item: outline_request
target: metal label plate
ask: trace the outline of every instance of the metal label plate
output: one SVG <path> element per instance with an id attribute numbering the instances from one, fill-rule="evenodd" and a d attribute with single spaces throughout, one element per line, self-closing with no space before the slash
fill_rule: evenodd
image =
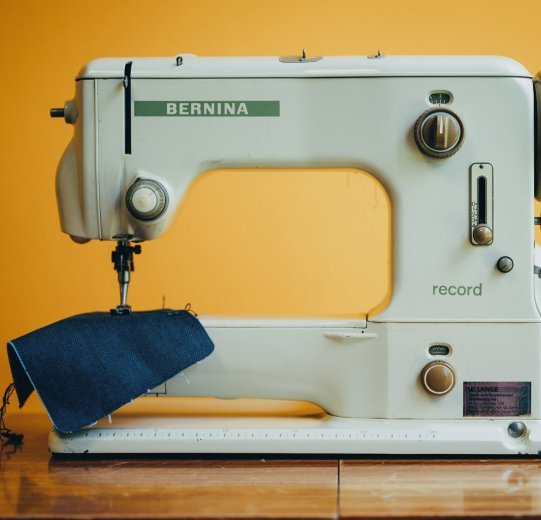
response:
<path id="1" fill-rule="evenodd" d="M 509 417 L 531 415 L 531 382 L 463 382 L 463 416 L 488 417 Z"/>

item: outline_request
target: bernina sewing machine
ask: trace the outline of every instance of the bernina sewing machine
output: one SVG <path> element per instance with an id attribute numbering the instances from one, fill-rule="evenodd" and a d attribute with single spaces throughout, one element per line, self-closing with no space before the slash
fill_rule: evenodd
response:
<path id="1" fill-rule="evenodd" d="M 65 435 L 53 431 L 49 439 L 52 453 L 115 452 L 241 453 L 538 454 L 541 449 L 541 283 L 534 262 L 534 193 L 539 195 L 541 87 L 520 64 L 506 58 L 462 56 L 404 57 L 385 56 L 308 58 L 305 53 L 297 57 L 204 58 L 186 54 L 175 58 L 99 59 L 84 67 L 77 78 L 75 99 L 51 113 L 74 125 L 74 135 L 61 160 L 57 175 L 57 191 L 62 229 L 76 241 L 107 240 L 118 242 L 114 257 L 122 299 L 114 312 L 128 313 L 127 292 L 133 254 L 141 252 L 136 243 L 157 238 L 167 230 L 192 180 L 214 168 L 290 168 L 352 168 L 372 173 L 387 191 L 392 207 L 393 287 L 391 303 L 380 313 L 357 320 L 201 319 L 216 346 L 214 355 L 185 371 L 189 381 L 179 375 L 154 393 L 166 396 L 246 397 L 306 401 L 319 405 L 326 412 L 316 416 L 280 419 L 189 417 L 116 421 Z"/>

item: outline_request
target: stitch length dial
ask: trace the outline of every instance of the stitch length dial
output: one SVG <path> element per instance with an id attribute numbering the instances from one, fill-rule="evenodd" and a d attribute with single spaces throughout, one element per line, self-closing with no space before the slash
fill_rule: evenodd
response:
<path id="1" fill-rule="evenodd" d="M 464 138 L 464 130 L 462 122 L 455 113 L 447 109 L 436 108 L 427 111 L 419 117 L 415 125 L 414 133 L 416 142 L 421 152 L 431 157 L 438 158 L 446 158 L 451 156 L 457 152 L 461 146 Z"/>

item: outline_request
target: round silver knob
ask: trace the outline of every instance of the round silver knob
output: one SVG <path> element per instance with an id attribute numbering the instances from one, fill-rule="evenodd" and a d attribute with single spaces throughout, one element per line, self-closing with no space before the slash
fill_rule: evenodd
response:
<path id="1" fill-rule="evenodd" d="M 136 218 L 140 220 L 147 221 L 158 219 L 164 213 L 167 208 L 168 202 L 168 195 L 166 190 L 162 184 L 154 180 L 146 179 L 137 179 L 128 190 L 126 194 L 126 205 L 130 213 Z"/>
<path id="2" fill-rule="evenodd" d="M 426 365 L 421 372 L 421 381 L 425 389 L 430 393 L 434 395 L 444 395 L 451 391 L 455 385 L 456 380 L 455 371 L 449 363 L 442 361 L 435 361 Z"/>
<path id="3" fill-rule="evenodd" d="M 523 436 L 524 436 L 527 431 L 527 427 L 526 426 L 523 422 L 518 421 L 516 422 L 510 423 L 508 426 L 508 433 L 511 437 L 515 438 L 519 438 Z"/>
<path id="4" fill-rule="evenodd" d="M 503 256 L 498 259 L 497 264 L 497 268 L 500 272 L 504 273 L 508 273 L 509 272 L 513 269 L 514 265 L 513 259 L 507 256 Z"/>
<path id="5" fill-rule="evenodd" d="M 487 245 L 491 243 L 493 239 L 493 233 L 491 228 L 485 224 L 478 224 L 474 229 L 472 234 L 474 239 L 477 244 L 482 245 Z"/>
<path id="6" fill-rule="evenodd" d="M 464 128 L 461 121 L 456 114 L 447 109 L 437 108 L 429 110 L 420 116 L 415 125 L 414 134 L 416 142 L 420 150 L 427 155 L 436 158 L 445 158 L 449 157 L 458 151 L 462 144 L 464 139 Z"/>

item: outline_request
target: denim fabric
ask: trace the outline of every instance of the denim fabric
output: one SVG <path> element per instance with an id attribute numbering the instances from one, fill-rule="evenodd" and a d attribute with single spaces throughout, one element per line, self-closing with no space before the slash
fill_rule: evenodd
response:
<path id="1" fill-rule="evenodd" d="M 8 343 L 8 355 L 13 378 L 21 408 L 35 388 L 55 427 L 62 432 L 72 432 L 97 421 L 130 401 L 178 374 L 186 368 L 211 354 L 214 346 L 200 322 L 187 311 L 157 310 L 122 316 L 99 313 L 81 314 L 52 324 L 16 339 Z"/>

